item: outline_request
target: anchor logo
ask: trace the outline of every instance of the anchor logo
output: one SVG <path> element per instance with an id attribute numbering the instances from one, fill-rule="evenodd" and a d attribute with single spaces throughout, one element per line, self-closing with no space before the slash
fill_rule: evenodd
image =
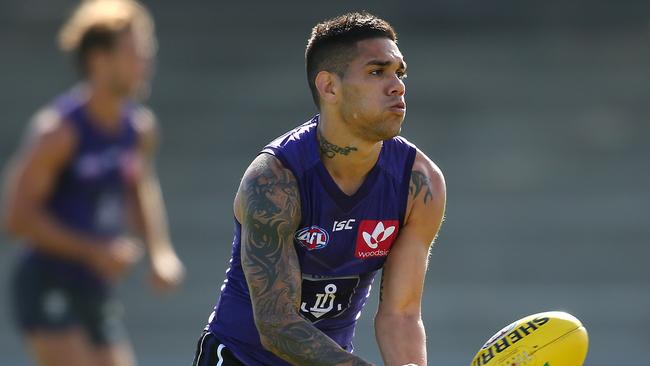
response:
<path id="1" fill-rule="evenodd" d="M 336 294 L 337 288 L 335 284 L 328 284 L 325 288 L 324 293 L 320 293 L 316 294 L 316 300 L 315 305 L 308 309 L 306 308 L 307 304 L 306 302 L 302 302 L 301 309 L 304 312 L 309 312 L 317 319 L 326 314 L 330 312 L 334 307 L 334 302 L 336 298 Z M 338 311 L 342 310 L 342 304 L 339 303 L 337 306 Z"/>
<path id="2" fill-rule="evenodd" d="M 307 319 L 312 322 L 316 322 L 324 319 L 336 317 L 344 313 L 350 307 L 352 298 L 359 283 L 359 276 L 333 277 L 328 277 L 320 278 L 303 274 L 302 289 L 301 287 L 302 297 L 300 308 L 301 314 Z"/>

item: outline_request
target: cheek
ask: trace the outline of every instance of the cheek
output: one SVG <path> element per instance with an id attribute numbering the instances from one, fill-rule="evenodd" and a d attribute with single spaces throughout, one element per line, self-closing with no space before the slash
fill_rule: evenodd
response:
<path id="1" fill-rule="evenodd" d="M 115 71 L 117 75 L 120 79 L 124 81 L 128 81 L 140 77 L 140 75 L 144 74 L 145 64 L 143 61 L 134 55 L 128 54 L 122 54 L 117 58 L 115 63 L 116 67 Z"/>
<path id="2" fill-rule="evenodd" d="M 377 112 L 377 109 L 380 104 L 380 94 L 376 87 L 362 83 L 355 84 L 350 84 L 343 89 L 343 105 L 345 105 L 347 110 L 354 110 L 358 113 L 365 114 L 372 114 Z"/>
<path id="3" fill-rule="evenodd" d="M 112 79 L 115 81 L 122 82 L 126 77 L 127 76 L 125 72 L 126 66 L 126 60 L 122 57 L 116 57 L 112 60 L 111 67 Z"/>

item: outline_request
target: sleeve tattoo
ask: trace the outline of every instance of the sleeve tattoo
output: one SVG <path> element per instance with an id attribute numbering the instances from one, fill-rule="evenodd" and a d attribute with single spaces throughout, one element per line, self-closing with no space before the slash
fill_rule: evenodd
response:
<path id="1" fill-rule="evenodd" d="M 268 156 L 258 160 L 245 176 L 240 187 L 242 220 L 242 263 L 253 306 L 255 320 L 262 342 L 267 349 L 282 358 L 294 364 L 325 365 L 370 365 L 368 363 L 342 349 L 341 347 L 301 316 L 299 312 L 301 277 L 299 262 L 293 244 L 293 235 L 299 223 L 300 217 L 300 199 L 297 183 L 294 176 L 273 157 Z"/>

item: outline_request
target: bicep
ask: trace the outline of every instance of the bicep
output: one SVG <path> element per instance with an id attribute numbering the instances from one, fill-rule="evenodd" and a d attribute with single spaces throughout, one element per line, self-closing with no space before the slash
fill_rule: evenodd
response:
<path id="1" fill-rule="evenodd" d="M 419 314 L 423 286 L 430 246 L 416 235 L 404 228 L 395 242 L 385 263 L 382 272 L 380 292 L 379 314 L 385 313 L 398 314 Z"/>
<path id="2" fill-rule="evenodd" d="M 151 110 L 145 107 L 139 107 L 135 113 L 134 118 L 134 126 L 138 136 L 138 151 L 142 158 L 148 161 L 152 161 L 158 147 L 159 134 L 157 118 Z"/>
<path id="3" fill-rule="evenodd" d="M 127 182 L 127 186 L 129 190 L 129 199 L 132 203 L 130 209 L 137 210 L 141 199 L 147 194 L 158 189 L 158 177 L 156 173 L 154 160 L 158 144 L 158 130 L 156 117 L 151 110 L 145 107 L 139 107 L 134 114 L 134 127 L 137 134 L 137 143 L 134 153 L 132 163 L 132 174 Z"/>
<path id="4" fill-rule="evenodd" d="M 298 259 L 293 244 L 293 234 L 299 223 L 299 195 L 296 181 L 291 172 L 286 169 L 273 157 L 263 154 L 258 157 L 244 175 L 238 193 L 238 215 L 242 225 L 241 242 L 242 265 L 248 285 L 255 316 L 258 327 L 263 323 L 271 322 L 275 319 L 282 319 L 294 314 L 298 306 L 300 294 L 300 271 Z"/>
<path id="5" fill-rule="evenodd" d="M 147 183 L 152 182 L 157 183 L 158 179 L 155 170 L 154 162 L 156 153 L 158 146 L 159 134 L 157 121 L 155 116 L 151 110 L 145 107 L 141 107 L 135 112 L 134 121 L 134 125 L 137 135 L 137 141 L 136 152 L 134 161 L 135 175 L 134 179 L 136 184 Z"/>
<path id="6" fill-rule="evenodd" d="M 429 253 L 443 220 L 446 201 L 446 192 L 444 180 L 442 174 L 433 163 L 421 155 L 416 161 L 411 177 L 409 198 L 412 208 L 407 220 L 391 250 L 383 268 L 379 312 L 410 314 L 419 314 L 424 281 L 428 263 Z"/>

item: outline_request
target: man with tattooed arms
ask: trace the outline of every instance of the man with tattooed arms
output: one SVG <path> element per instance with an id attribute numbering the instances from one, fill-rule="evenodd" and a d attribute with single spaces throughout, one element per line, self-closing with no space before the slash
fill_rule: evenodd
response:
<path id="1" fill-rule="evenodd" d="M 377 272 L 382 269 L 379 307 L 375 317 L 376 337 L 385 365 L 426 365 L 425 329 L 421 317 L 421 301 L 429 251 L 443 219 L 445 204 L 445 185 L 442 173 L 428 157 L 405 139 L 398 136 L 405 116 L 405 90 L 406 64 L 397 44 L 395 31 L 387 22 L 367 13 L 350 13 L 322 22 L 314 27 L 306 49 L 306 66 L 310 88 L 319 112 L 314 118 L 279 137 L 266 146 L 250 165 L 244 175 L 234 201 L 235 229 L 231 262 L 220 298 L 198 343 L 193 365 L 371 365 L 352 353 L 355 327 Z"/>

